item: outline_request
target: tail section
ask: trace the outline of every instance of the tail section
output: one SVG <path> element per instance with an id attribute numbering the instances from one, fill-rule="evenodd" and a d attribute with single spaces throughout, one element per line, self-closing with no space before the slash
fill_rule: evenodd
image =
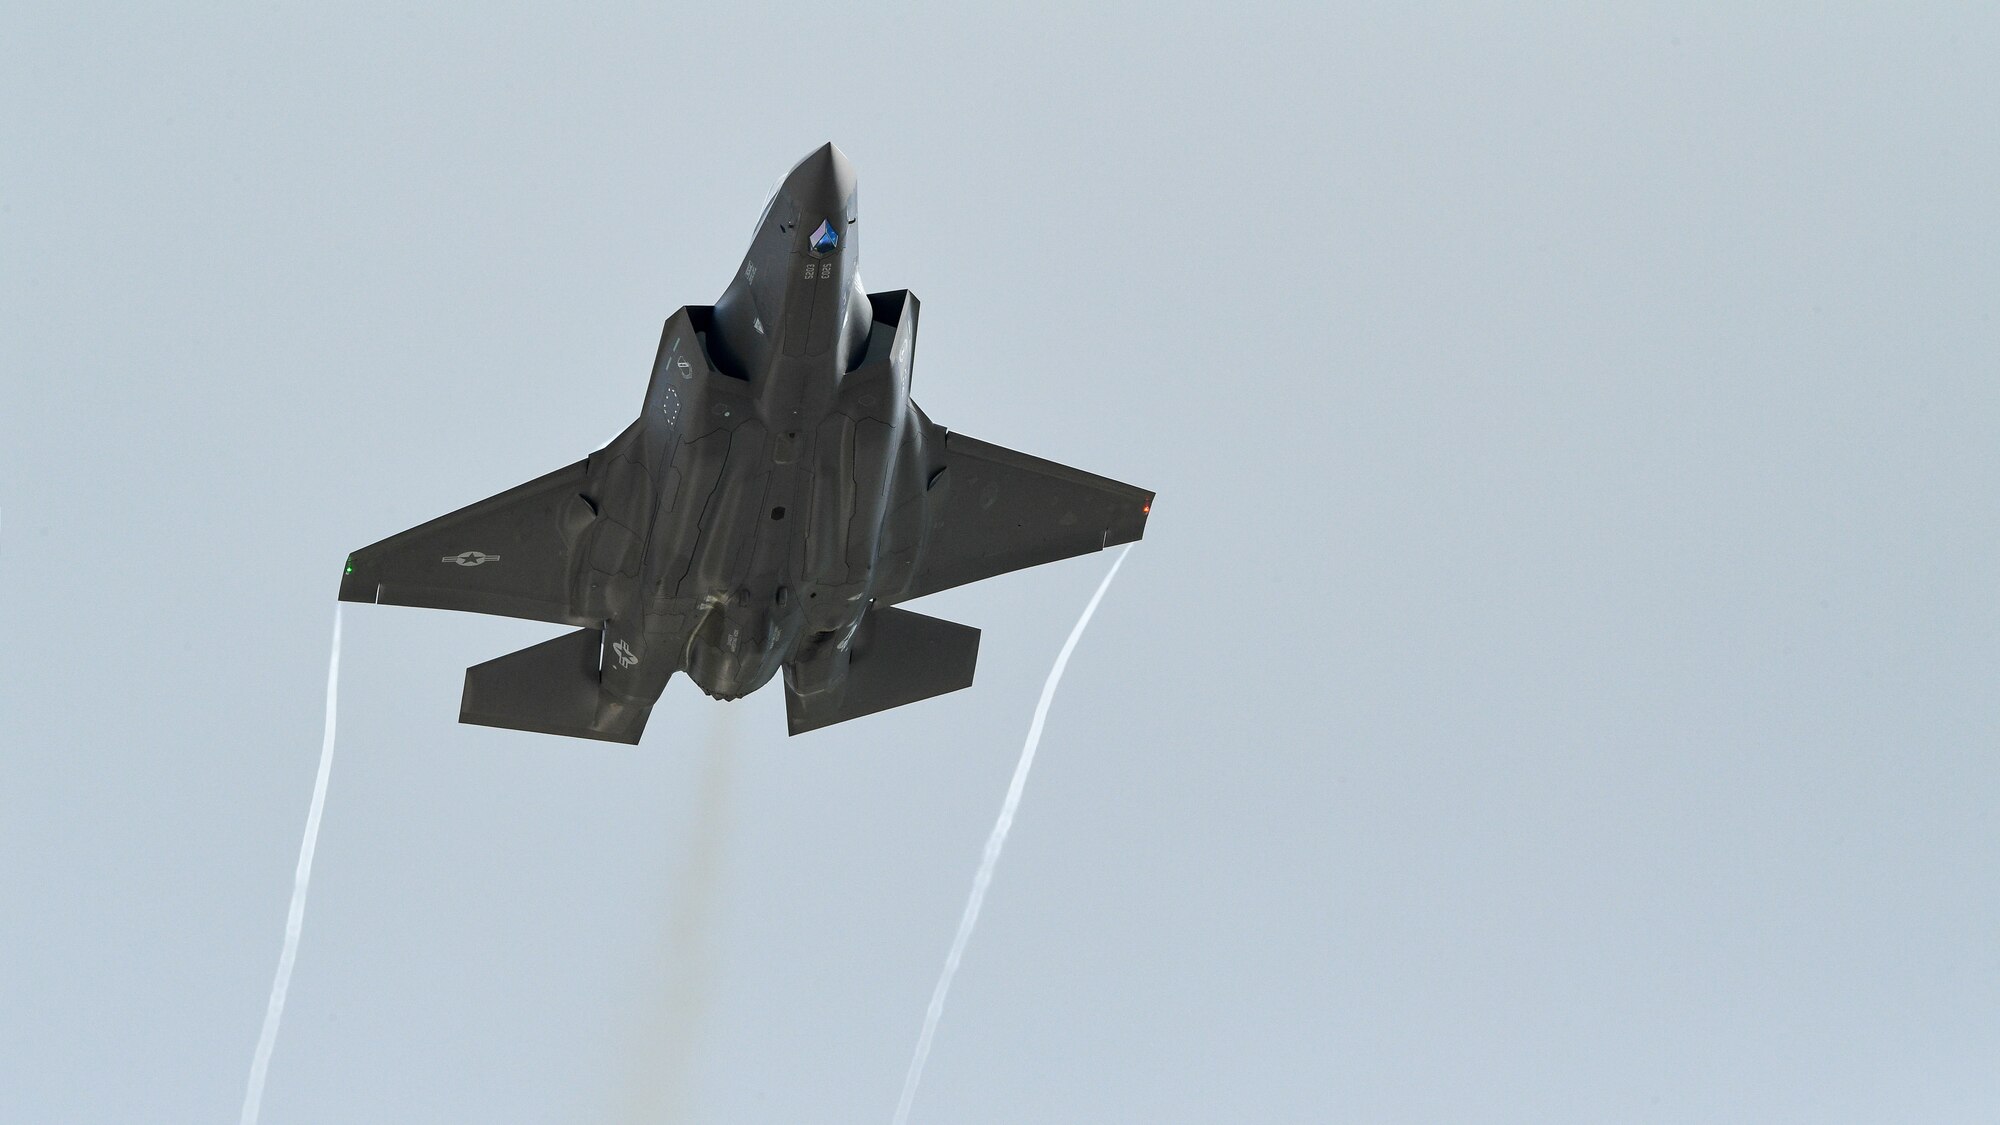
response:
<path id="1" fill-rule="evenodd" d="M 895 608 L 871 609 L 856 632 L 847 674 L 841 686 L 808 697 L 794 691 L 790 675 L 785 679 L 789 733 L 794 735 L 965 688 L 973 682 L 980 633 L 977 629 Z"/>
<path id="2" fill-rule="evenodd" d="M 603 630 L 588 627 L 469 668 L 465 677 L 460 722 L 541 733 L 633 744 L 638 743 L 651 709 L 650 705 L 624 702 L 603 692 L 599 684 Z"/>

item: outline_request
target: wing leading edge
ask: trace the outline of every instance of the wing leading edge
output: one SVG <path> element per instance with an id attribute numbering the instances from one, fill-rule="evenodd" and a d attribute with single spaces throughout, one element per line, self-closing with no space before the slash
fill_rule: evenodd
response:
<path id="1" fill-rule="evenodd" d="M 946 436 L 942 471 L 934 477 L 933 489 L 943 485 L 947 493 L 932 513 L 933 525 L 908 590 L 899 602 L 1012 571 L 1089 553 L 1141 539 L 1154 493 L 1064 465 L 954 433 Z"/>

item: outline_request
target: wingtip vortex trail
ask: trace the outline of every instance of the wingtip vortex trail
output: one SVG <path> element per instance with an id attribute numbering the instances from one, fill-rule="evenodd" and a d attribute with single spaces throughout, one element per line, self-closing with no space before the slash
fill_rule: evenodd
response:
<path id="1" fill-rule="evenodd" d="M 296 869 L 283 944 L 263 1024 L 253 1058 L 240 1120 L 241 1125 L 256 1125 L 260 1114 L 263 1092 L 301 936 L 306 898 L 325 800 L 335 742 L 339 666 L 342 628 L 342 609 L 337 602 L 329 663 L 323 739 L 307 820 Z"/>
<path id="2" fill-rule="evenodd" d="M 1069 659 L 1129 551 L 1129 543 L 1121 549 L 1063 644 L 1039 697 L 1029 731 L 994 828 L 988 837 L 970 894 L 938 982 L 934 990 L 893 1121 L 895 1125 L 906 1125 L 944 1006 L 945 1000 L 982 906 L 983 900 L 1013 821 L 1042 734 L 1053 697 Z"/>

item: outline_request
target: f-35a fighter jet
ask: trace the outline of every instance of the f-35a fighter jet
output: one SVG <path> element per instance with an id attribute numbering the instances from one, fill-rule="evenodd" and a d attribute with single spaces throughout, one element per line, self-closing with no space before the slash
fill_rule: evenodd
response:
<path id="1" fill-rule="evenodd" d="M 950 432 L 934 423 L 909 399 L 919 303 L 909 292 L 866 293 L 857 272 L 856 180 L 848 159 L 829 143 L 794 167 L 767 206 L 739 272 L 714 306 L 684 306 L 667 319 L 640 417 L 603 448 L 583 460 L 353 553 L 346 563 L 340 599 L 486 613 L 578 626 L 578 630 L 467 670 L 461 722 L 634 744 L 671 674 L 682 669 L 710 696 L 730 701 L 760 688 L 782 669 L 792 735 L 966 687 L 972 682 L 979 630 L 896 608 L 899 603 L 962 584 L 1140 539 L 1151 504 L 1151 492 Z"/>

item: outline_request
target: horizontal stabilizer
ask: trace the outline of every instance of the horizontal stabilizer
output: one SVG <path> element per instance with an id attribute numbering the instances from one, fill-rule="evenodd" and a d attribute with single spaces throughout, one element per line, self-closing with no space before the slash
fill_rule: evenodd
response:
<path id="1" fill-rule="evenodd" d="M 980 633 L 978 629 L 899 609 L 879 607 L 868 612 L 855 635 L 849 667 L 843 686 L 809 698 L 794 692 L 788 677 L 786 691 L 789 733 L 795 735 L 968 687 L 973 682 Z"/>
<path id="2" fill-rule="evenodd" d="M 466 674 L 459 721 L 464 723 L 637 745 L 651 707 L 625 703 L 606 696 L 598 684 L 603 631 L 593 628 L 579 630 L 469 668 Z"/>

